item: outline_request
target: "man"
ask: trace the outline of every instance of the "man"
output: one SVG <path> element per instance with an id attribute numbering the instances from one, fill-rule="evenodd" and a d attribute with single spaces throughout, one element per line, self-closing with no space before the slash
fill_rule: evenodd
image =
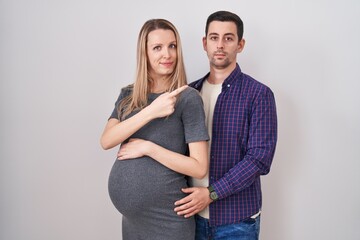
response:
<path id="1" fill-rule="evenodd" d="M 192 187 L 183 190 L 188 196 L 176 202 L 175 212 L 187 218 L 196 214 L 196 240 L 209 239 L 242 239 L 251 240 L 259 238 L 260 224 L 260 215 L 262 203 L 260 180 L 260 176 L 269 173 L 277 141 L 277 123 L 276 108 L 273 93 L 268 87 L 242 72 L 236 60 L 237 54 L 243 50 L 245 43 L 243 36 L 243 22 L 236 14 L 225 11 L 219 11 L 210 15 L 207 20 L 203 45 L 209 59 L 210 71 L 206 76 L 190 84 L 201 93 L 204 103 L 207 124 L 210 136 L 210 168 L 208 176 L 203 179 L 191 179 Z"/>

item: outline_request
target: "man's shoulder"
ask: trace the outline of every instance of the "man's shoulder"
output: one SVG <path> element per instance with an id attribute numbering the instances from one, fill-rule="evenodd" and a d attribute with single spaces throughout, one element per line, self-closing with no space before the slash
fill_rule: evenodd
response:
<path id="1" fill-rule="evenodd" d="M 202 78 L 199 79 L 194 81 L 188 84 L 189 86 L 196 89 L 196 85 L 197 87 L 200 82 L 201 82 Z"/>
<path id="2" fill-rule="evenodd" d="M 198 91 L 201 90 L 203 82 L 204 82 L 204 80 L 208 78 L 210 73 L 209 71 L 207 74 L 200 78 L 188 84 L 189 86 L 198 90 Z"/>
<path id="3" fill-rule="evenodd" d="M 248 88 L 253 89 L 259 91 L 266 91 L 264 92 L 270 91 L 271 93 L 271 89 L 267 85 L 251 76 L 247 74 L 243 73 L 242 84 L 243 87 L 244 85 L 244 88 Z"/>

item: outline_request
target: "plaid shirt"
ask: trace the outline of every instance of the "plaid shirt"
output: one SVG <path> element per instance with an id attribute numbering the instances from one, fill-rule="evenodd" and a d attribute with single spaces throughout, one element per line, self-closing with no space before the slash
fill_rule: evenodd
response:
<path id="1" fill-rule="evenodd" d="M 257 213 L 261 208 L 262 204 L 260 176 L 269 173 L 276 146 L 277 138 L 277 119 L 275 101 L 273 93 L 268 87 L 242 72 L 238 64 L 233 71 L 225 80 L 222 85 L 222 90 L 218 97 L 214 110 L 212 140 L 210 158 L 209 183 L 213 186 L 219 197 L 219 200 L 210 204 L 210 226 L 216 226 L 237 223 Z M 205 77 L 189 84 L 200 92 L 203 82 L 208 78 L 208 73 Z"/>

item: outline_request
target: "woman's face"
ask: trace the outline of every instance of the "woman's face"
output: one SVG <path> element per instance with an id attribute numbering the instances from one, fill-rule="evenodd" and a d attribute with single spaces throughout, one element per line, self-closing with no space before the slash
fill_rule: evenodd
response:
<path id="1" fill-rule="evenodd" d="M 169 76 L 174 70 L 177 60 L 177 44 L 176 39 L 174 33 L 170 30 L 159 29 L 152 31 L 148 34 L 147 41 L 147 52 L 149 67 L 149 74 L 153 80 L 160 80 L 165 78 Z"/>

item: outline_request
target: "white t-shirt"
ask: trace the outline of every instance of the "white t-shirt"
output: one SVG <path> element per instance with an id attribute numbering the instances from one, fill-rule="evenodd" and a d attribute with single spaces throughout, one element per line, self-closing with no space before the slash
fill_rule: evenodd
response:
<path id="1" fill-rule="evenodd" d="M 208 151 L 209 155 L 208 154 L 209 157 L 208 162 L 210 158 L 210 153 L 212 136 L 212 132 L 213 116 L 214 110 L 218 96 L 221 92 L 222 87 L 222 83 L 218 84 L 213 84 L 209 83 L 206 78 L 203 84 L 202 88 L 200 92 L 204 104 L 204 108 L 206 119 L 206 124 L 208 131 L 210 139 L 208 143 L 209 145 Z M 202 179 L 191 178 L 190 183 L 191 186 L 198 187 L 208 187 L 209 185 L 209 179 L 208 174 Z M 209 219 L 209 208 L 207 207 L 202 211 L 198 213 L 201 216 L 205 218 Z"/>

